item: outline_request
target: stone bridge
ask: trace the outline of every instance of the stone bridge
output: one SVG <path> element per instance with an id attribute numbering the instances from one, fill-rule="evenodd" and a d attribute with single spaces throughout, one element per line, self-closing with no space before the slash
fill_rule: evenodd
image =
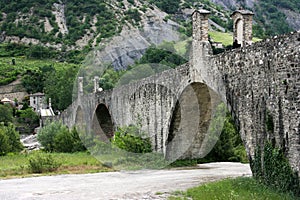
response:
<path id="1" fill-rule="evenodd" d="M 61 120 L 70 127 L 77 125 L 85 125 L 87 132 L 98 135 L 105 141 L 112 137 L 114 131 L 117 127 L 133 124 L 140 124 L 143 130 L 147 132 L 151 138 L 153 149 L 158 152 L 163 152 L 166 157 L 171 158 L 198 157 L 207 153 L 205 148 L 204 141 L 217 106 L 221 99 L 225 103 L 235 120 L 249 156 L 253 158 L 256 146 L 263 146 L 266 141 L 270 141 L 283 149 L 294 169 L 299 171 L 300 167 L 300 98 L 299 94 L 300 86 L 300 33 L 296 32 L 271 38 L 252 44 L 252 13 L 244 10 L 240 10 L 233 13 L 234 27 L 234 39 L 236 44 L 241 47 L 213 56 L 208 37 L 208 18 L 209 12 L 201 10 L 193 12 L 193 34 L 192 55 L 190 61 L 184 65 L 108 91 L 97 92 L 98 84 L 95 84 L 95 92 L 90 94 L 83 94 L 82 87 L 82 79 L 79 78 L 78 98 L 66 111 L 61 114 Z"/>

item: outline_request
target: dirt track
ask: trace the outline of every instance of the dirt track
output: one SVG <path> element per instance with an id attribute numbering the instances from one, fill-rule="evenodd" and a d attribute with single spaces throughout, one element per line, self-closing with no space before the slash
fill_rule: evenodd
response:
<path id="1" fill-rule="evenodd" d="M 101 200 L 112 199 L 126 199 L 130 200 L 137 199 L 165 199 L 171 191 L 182 190 L 207 182 L 222 179 L 227 177 L 250 176 L 251 172 L 248 164 L 232 163 L 211 163 L 209 164 L 200 164 L 197 169 L 163 170 L 152 170 L 130 171 L 90 174 L 76 175 L 65 175 L 51 176 L 5 180 L 0 180 L 0 199 L 3 200 L 63 200 L 84 200 L 97 199 Z M 164 193 L 161 195 L 156 195 L 159 194 Z"/>

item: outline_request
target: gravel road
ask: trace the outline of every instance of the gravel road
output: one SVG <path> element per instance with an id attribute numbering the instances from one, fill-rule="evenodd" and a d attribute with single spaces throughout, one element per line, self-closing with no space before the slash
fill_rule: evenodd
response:
<path id="1" fill-rule="evenodd" d="M 221 179 L 228 177 L 251 176 L 250 168 L 248 164 L 234 163 L 225 162 L 227 163 L 218 163 L 200 164 L 197 168 L 189 169 L 153 170 L 129 171 L 90 174 L 74 175 L 64 175 L 37 177 L 17 179 L 0 180 L 0 199 L 3 200 L 81 200 L 122 200 L 126 199 L 131 200 L 138 200 L 155 199 L 160 200 L 166 198 L 171 191 L 182 190 L 204 183 Z"/>

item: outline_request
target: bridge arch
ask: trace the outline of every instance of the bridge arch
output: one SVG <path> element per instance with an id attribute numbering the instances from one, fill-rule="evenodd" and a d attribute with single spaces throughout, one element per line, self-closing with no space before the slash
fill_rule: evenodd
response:
<path id="1" fill-rule="evenodd" d="M 169 129 L 167 137 L 165 144 L 165 157 L 169 160 L 183 159 L 189 157 L 199 157 L 201 146 L 209 127 L 209 124 L 211 117 L 212 108 L 210 90 L 206 84 L 198 82 L 194 82 L 184 88 L 180 94 L 173 109 L 169 122 Z"/>
<path id="2" fill-rule="evenodd" d="M 99 137 L 100 139 L 101 140 L 106 142 L 110 140 L 109 139 L 113 137 L 114 133 L 114 127 L 112 118 L 110 113 L 106 105 L 101 103 L 102 104 L 97 105 L 93 115 L 92 122 L 91 130 L 93 135 Z"/>

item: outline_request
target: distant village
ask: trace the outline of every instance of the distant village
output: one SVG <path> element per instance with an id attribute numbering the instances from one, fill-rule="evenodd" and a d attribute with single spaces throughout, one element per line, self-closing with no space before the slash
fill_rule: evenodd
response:
<path id="1" fill-rule="evenodd" d="M 48 104 L 44 93 L 35 93 L 29 95 L 29 105 L 28 105 L 40 118 L 40 128 L 44 124 L 46 120 L 54 116 L 55 116 L 55 114 L 52 108 L 51 102 L 51 98 L 48 99 Z M 17 99 L 12 100 L 7 97 L 3 97 L 5 98 L 1 99 L 1 104 L 6 104 L 10 105 L 14 108 L 18 110 L 20 110 L 22 109 L 24 104 L 17 101 Z"/>

